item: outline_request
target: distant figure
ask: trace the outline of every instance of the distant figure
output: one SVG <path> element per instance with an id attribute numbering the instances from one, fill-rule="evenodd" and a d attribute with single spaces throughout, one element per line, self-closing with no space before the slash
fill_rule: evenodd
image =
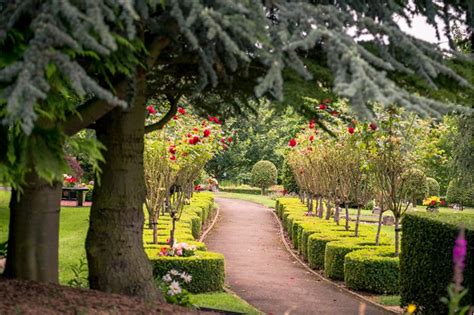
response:
<path id="1" fill-rule="evenodd" d="M 218 183 L 217 179 L 213 178 L 214 177 L 209 177 L 208 180 L 208 190 L 214 192 L 218 192 Z"/>

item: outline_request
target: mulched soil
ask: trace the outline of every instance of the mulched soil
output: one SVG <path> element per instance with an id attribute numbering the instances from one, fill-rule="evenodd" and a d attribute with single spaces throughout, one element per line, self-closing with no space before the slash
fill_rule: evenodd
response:
<path id="1" fill-rule="evenodd" d="M 52 284 L 21 280 L 8 280 L 0 277 L 0 314 L 39 314 L 43 315 L 56 314 L 99 314 L 103 315 L 108 314 L 206 314 L 204 313 L 161 302 L 147 303 L 140 299 L 117 294 L 110 294 L 94 290 L 80 289 Z"/>

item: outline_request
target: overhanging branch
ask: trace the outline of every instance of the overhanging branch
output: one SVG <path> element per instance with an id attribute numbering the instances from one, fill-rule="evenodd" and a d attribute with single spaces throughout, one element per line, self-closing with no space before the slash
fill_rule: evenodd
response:
<path id="1" fill-rule="evenodd" d="M 158 130 L 161 130 L 166 124 L 168 122 L 176 115 L 178 107 L 178 103 L 180 96 L 176 97 L 168 96 L 167 98 L 171 105 L 169 111 L 157 122 L 150 125 L 145 126 L 145 134 Z"/>

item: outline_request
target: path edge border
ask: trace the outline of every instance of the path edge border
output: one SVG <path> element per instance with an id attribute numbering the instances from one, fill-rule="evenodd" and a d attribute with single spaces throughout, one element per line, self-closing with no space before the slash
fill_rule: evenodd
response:
<path id="1" fill-rule="evenodd" d="M 323 276 L 314 270 L 312 269 L 293 252 L 292 247 L 288 243 L 284 235 L 284 230 L 282 224 L 274 210 L 271 208 L 269 208 L 277 222 L 279 226 L 280 232 L 280 238 L 286 249 L 292 256 L 293 258 L 297 260 L 299 264 L 303 266 L 306 270 L 320 279 L 336 287 L 344 292 L 349 294 L 357 298 L 378 308 L 393 314 L 403 314 L 388 308 L 383 305 L 373 301 L 370 299 L 365 297 L 338 284 Z"/>
<path id="2" fill-rule="evenodd" d="M 214 200 L 213 205 L 213 207 L 216 207 L 216 213 L 213 219 L 213 220 L 207 229 L 203 232 L 198 240 L 199 242 L 203 242 L 207 235 L 213 228 L 216 223 L 218 218 L 219 218 L 220 212 L 220 208 Z"/>

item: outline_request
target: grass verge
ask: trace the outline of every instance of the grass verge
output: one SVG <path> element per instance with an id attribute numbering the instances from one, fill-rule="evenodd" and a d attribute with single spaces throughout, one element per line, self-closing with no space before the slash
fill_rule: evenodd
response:
<path id="1" fill-rule="evenodd" d="M 257 195 L 238 193 L 234 193 L 220 192 L 215 194 L 216 197 L 228 198 L 232 199 L 236 199 L 254 202 L 270 208 L 274 208 L 275 207 L 275 203 L 276 201 L 272 199 L 268 196 Z"/>
<path id="2" fill-rule="evenodd" d="M 400 295 L 382 295 L 376 297 L 376 301 L 380 304 L 384 305 L 385 306 L 399 306 L 400 304 Z"/>
<path id="3" fill-rule="evenodd" d="M 213 293 L 193 294 L 191 297 L 191 302 L 196 305 L 200 307 L 204 307 L 227 311 L 237 312 L 241 313 L 250 314 L 263 314 L 239 297 L 231 293 L 223 292 L 215 292 Z"/>

